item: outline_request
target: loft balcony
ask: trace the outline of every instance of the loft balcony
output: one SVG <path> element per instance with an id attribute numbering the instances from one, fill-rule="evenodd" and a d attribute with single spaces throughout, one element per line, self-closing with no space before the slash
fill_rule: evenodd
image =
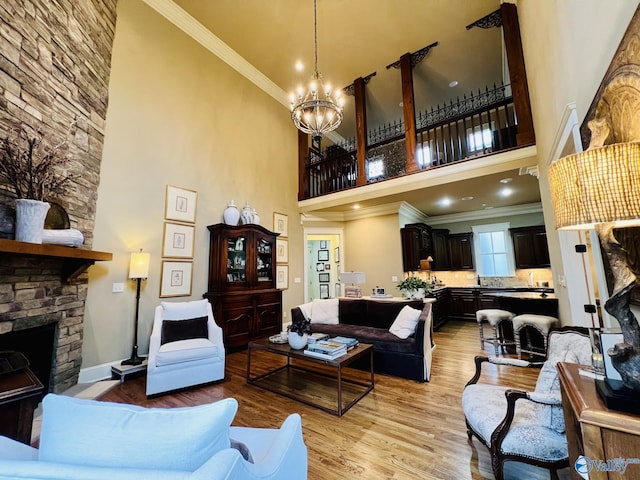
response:
<path id="1" fill-rule="evenodd" d="M 478 166 L 504 162 L 504 169 L 535 164 L 535 138 L 515 5 L 502 4 L 500 9 L 486 17 L 500 15 L 501 38 L 499 48 L 502 52 L 493 75 L 500 80 L 454 98 L 448 98 L 435 105 L 427 103 L 424 99 L 442 98 L 429 90 L 430 82 L 424 82 L 425 72 L 419 71 L 419 64 L 438 43 L 434 43 L 412 54 L 407 53 L 379 75 L 375 73 L 356 79 L 349 89 L 353 94 L 353 105 L 345 110 L 345 119 L 350 114 L 355 118 L 353 134 L 333 142 L 323 139 L 310 139 L 304 134 L 299 134 L 299 202 L 319 204 L 320 197 L 350 190 L 355 194 L 363 187 L 438 169 L 438 176 L 445 175 L 450 166 L 470 162 Z M 379 116 L 375 110 L 379 95 L 371 89 L 376 77 L 387 75 L 378 82 L 389 83 L 389 68 L 397 67 L 400 71 L 397 96 L 401 99 L 402 117 L 380 124 L 378 119 L 375 128 L 367 128 L 367 118 Z M 507 82 L 502 81 L 505 71 L 502 61 L 505 56 L 508 69 Z M 472 176 L 474 167 L 465 164 L 465 171 Z M 485 70 L 477 77 L 488 78 Z M 485 24 L 484 18 L 475 23 Z M 526 161 L 514 162 L 526 157 Z"/>

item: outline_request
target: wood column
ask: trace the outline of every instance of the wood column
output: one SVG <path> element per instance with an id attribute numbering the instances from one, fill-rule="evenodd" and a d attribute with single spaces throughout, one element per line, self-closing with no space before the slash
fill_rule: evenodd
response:
<path id="1" fill-rule="evenodd" d="M 366 95 L 365 86 L 363 78 L 359 77 L 354 81 L 355 104 L 356 122 L 356 138 L 357 160 L 357 171 L 356 186 L 361 186 L 366 185 L 367 181 L 366 174 L 367 132 L 366 109 Z"/>
<path id="2" fill-rule="evenodd" d="M 309 174 L 306 167 L 306 159 L 309 153 L 309 138 L 307 134 L 299 130 L 298 131 L 298 169 L 299 175 L 298 198 L 299 201 L 309 199 L 310 189 L 309 180 L 310 182 Z"/>
<path id="3" fill-rule="evenodd" d="M 518 130 L 516 140 L 518 146 L 535 144 L 535 139 L 529 93 L 524 61 L 517 9 L 515 5 L 510 3 L 504 3 L 500 6 L 502 18 L 504 39 L 515 110 L 518 121 Z"/>
<path id="4" fill-rule="evenodd" d="M 411 61 L 411 54 L 406 52 L 400 59 L 403 107 L 405 130 L 406 158 L 406 173 L 410 173 L 420 170 L 416 160 L 416 133 L 415 110 L 413 85 Z"/>

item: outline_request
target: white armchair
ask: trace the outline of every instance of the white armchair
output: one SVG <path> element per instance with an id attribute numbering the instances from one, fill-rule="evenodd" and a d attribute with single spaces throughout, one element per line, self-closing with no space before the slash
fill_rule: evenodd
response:
<path id="1" fill-rule="evenodd" d="M 587 330 L 579 327 L 566 327 L 551 331 L 548 341 L 548 357 L 544 364 L 509 358 L 498 358 L 476 357 L 476 374 L 467 384 L 463 392 L 462 401 L 469 440 L 475 435 L 490 450 L 495 480 L 503 480 L 503 468 L 506 461 L 518 461 L 550 469 L 551 479 L 558 479 L 556 470 L 568 466 L 568 449 L 564 423 L 559 381 L 556 366 L 558 362 L 566 362 L 590 365 L 592 352 Z M 542 367 L 534 391 L 528 392 L 512 389 L 506 386 L 477 383 L 481 374 L 481 365 L 486 362 L 517 367 Z"/>
<path id="2" fill-rule="evenodd" d="M 223 379 L 225 375 L 225 352 L 222 329 L 215 323 L 211 306 L 207 300 L 186 302 L 163 302 L 156 308 L 149 348 L 146 394 L 151 395 Z"/>

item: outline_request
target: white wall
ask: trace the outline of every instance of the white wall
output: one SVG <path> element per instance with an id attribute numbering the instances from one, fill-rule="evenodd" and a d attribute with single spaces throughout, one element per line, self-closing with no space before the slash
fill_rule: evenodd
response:
<path id="1" fill-rule="evenodd" d="M 302 276 L 303 241 L 297 208 L 297 134 L 286 109 L 179 30 L 142 2 L 118 1 L 118 15 L 113 52 L 109 107 L 96 216 L 94 250 L 114 252 L 113 262 L 101 262 L 90 269 L 90 287 L 87 301 L 83 347 L 83 368 L 129 357 L 132 342 L 135 298 L 134 282 L 127 279 L 130 252 L 143 248 L 152 255 L 149 279 L 144 283 L 140 307 L 139 341 L 141 353 L 146 353 L 154 309 L 159 302 L 162 239 L 166 184 L 198 191 L 192 288 L 190 296 L 167 299 L 174 301 L 200 299 L 207 288 L 209 233 L 205 226 L 222 222 L 222 213 L 232 198 L 241 207 L 247 199 L 257 210 L 265 227 L 271 229 L 274 210 L 289 216 L 289 262 L 290 278 Z M 283 312 L 302 302 L 302 285 L 291 282 L 283 295 Z M 113 282 L 125 282 L 126 288 L 124 293 L 111 293 Z"/>
<path id="2" fill-rule="evenodd" d="M 527 76 L 529 85 L 539 162 L 541 195 L 553 269 L 555 278 L 565 274 L 562 262 L 558 235 L 554 233 L 554 221 L 547 177 L 548 164 L 554 159 L 551 155 L 555 146 L 555 138 L 564 127 L 562 120 L 567 104 L 574 102 L 580 122 L 583 120 L 638 3 L 633 0 L 519 0 L 518 9 Z M 567 292 L 559 287 L 560 315 L 564 323 L 572 323 Z M 581 265 L 574 266 L 581 269 Z"/>

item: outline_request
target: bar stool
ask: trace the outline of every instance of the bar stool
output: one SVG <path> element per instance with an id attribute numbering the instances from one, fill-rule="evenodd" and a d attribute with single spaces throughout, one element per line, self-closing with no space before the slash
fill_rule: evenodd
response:
<path id="1" fill-rule="evenodd" d="M 522 314 L 516 316 L 512 319 L 516 349 L 519 359 L 523 352 L 532 355 L 536 355 L 546 357 L 548 336 L 551 328 L 555 326 L 559 325 L 559 321 L 556 317 L 536 314 Z M 533 328 L 540 333 L 543 339 L 543 348 L 541 349 L 532 345 L 530 333 L 527 327 Z M 520 333 L 523 328 L 525 332 L 526 344 L 526 348 L 522 348 L 520 337 Z"/>
<path id="2" fill-rule="evenodd" d="M 498 355 L 498 346 L 505 347 L 510 345 L 514 345 L 515 341 L 505 340 L 503 337 L 500 327 L 501 322 L 506 321 L 511 321 L 514 316 L 513 313 L 505 310 L 497 309 L 484 309 L 476 311 L 476 318 L 479 328 L 481 349 L 483 349 L 485 342 L 494 346 L 495 354 Z M 484 322 L 488 322 L 493 328 L 493 337 L 485 337 L 483 329 Z"/>

